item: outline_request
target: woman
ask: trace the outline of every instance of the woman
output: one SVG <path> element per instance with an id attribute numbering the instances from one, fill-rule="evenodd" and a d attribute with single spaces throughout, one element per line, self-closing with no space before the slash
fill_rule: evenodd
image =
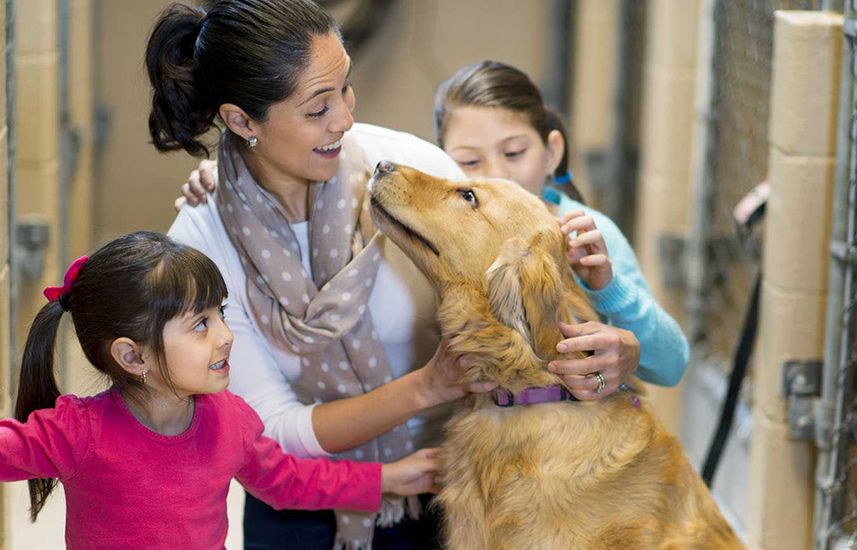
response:
<path id="1" fill-rule="evenodd" d="M 153 91 L 150 131 L 155 146 L 162 151 L 182 149 L 194 155 L 207 152 L 201 137 L 219 119 L 225 127 L 218 147 L 220 190 L 205 208 L 182 209 L 169 235 L 206 253 L 222 271 L 230 295 L 226 311 L 234 335 L 231 391 L 240 395 L 262 416 L 267 432 L 288 452 L 316 457 L 331 454 L 358 460 L 395 460 L 438 434 L 444 410 L 433 409 L 417 419 L 412 416 L 486 386 L 459 387 L 453 362 L 439 345 L 434 318 L 434 294 L 426 281 L 395 247 L 374 234 L 364 210 L 365 170 L 383 158 L 411 164 L 443 177 L 461 178 L 460 169 L 438 149 L 411 136 L 353 123 L 354 98 L 349 79 L 350 63 L 333 20 L 315 4 L 305 0 L 219 0 L 206 13 L 175 3 L 157 21 L 147 46 L 147 66 Z M 385 500 L 380 514 L 276 512 L 248 494 L 245 512 L 245 547 L 250 548 L 369 548 L 374 536 L 375 547 L 406 548 L 430 547 L 430 536 L 438 530 L 429 517 L 418 520 L 419 501 Z"/>

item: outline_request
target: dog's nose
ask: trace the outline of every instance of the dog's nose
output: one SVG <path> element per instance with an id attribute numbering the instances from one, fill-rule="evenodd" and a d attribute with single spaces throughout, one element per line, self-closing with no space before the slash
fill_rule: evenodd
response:
<path id="1" fill-rule="evenodd" d="M 375 176 L 377 176 L 394 172 L 397 166 L 394 163 L 384 160 L 377 163 L 375 170 Z"/>

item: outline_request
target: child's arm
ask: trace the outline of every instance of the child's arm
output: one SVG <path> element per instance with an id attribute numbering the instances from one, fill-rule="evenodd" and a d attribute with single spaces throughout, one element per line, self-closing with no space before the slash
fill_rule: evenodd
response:
<path id="1" fill-rule="evenodd" d="M 325 459 L 300 459 L 284 453 L 275 441 L 262 435 L 261 434 L 247 451 L 247 461 L 235 478 L 252 494 L 277 509 L 341 509 L 367 511 L 375 511 L 380 507 L 382 470 L 380 463 L 336 462 Z"/>
<path id="2" fill-rule="evenodd" d="M 681 379 L 689 362 L 689 345 L 678 323 L 655 300 L 641 272 L 632 249 L 619 230 L 614 225 L 613 246 L 616 252 L 614 268 L 614 278 L 611 284 L 599 291 L 584 290 L 610 324 L 633 332 L 639 342 L 639 368 L 636 375 L 644 381 L 664 386 L 675 386 Z"/>
<path id="3" fill-rule="evenodd" d="M 343 461 L 331 461 L 327 459 L 301 459 L 284 453 L 275 441 L 262 435 L 263 425 L 254 411 L 239 398 L 233 396 L 244 424 L 250 426 L 245 443 L 245 463 L 235 478 L 252 494 L 277 509 L 295 508 L 300 509 L 337 509 L 375 511 L 380 505 L 382 492 L 391 492 L 404 495 L 418 494 L 434 490 L 434 474 L 438 468 L 437 450 L 423 450 L 394 463 L 383 465 L 378 463 Z"/>
<path id="4" fill-rule="evenodd" d="M 54 478 L 67 479 L 75 474 L 87 450 L 90 439 L 90 423 L 85 403 L 75 396 L 63 396 L 58 399 L 54 408 L 37 410 L 31 414 L 24 424 L 13 419 L 0 419 L 0 480 L 4 482 L 43 478 Z"/>
<path id="5" fill-rule="evenodd" d="M 283 452 L 277 442 L 263 435 L 263 425 L 257 414 L 239 397 L 230 394 L 239 422 L 244 427 L 244 464 L 236 476 L 237 480 L 252 494 L 277 509 L 340 509 L 374 511 L 380 507 L 381 487 L 381 465 L 376 463 L 334 462 L 324 459 L 299 459 Z"/>
<path id="6" fill-rule="evenodd" d="M 588 280 L 581 276 L 581 268 L 574 265 L 574 259 L 586 254 L 578 252 L 572 254 L 572 266 L 583 284 L 584 291 L 601 317 L 611 325 L 632 332 L 639 343 L 639 368 L 635 374 L 645 381 L 665 386 L 673 386 L 679 382 L 688 364 L 689 348 L 687 341 L 678 324 L 655 300 L 642 274 L 632 248 L 618 227 L 608 218 L 599 212 L 589 209 L 585 211 L 569 211 L 562 218 L 564 235 L 581 227 L 588 229 L 598 229 L 603 237 L 602 248 L 606 247 L 605 258 L 609 252 L 609 260 L 603 265 L 584 268 L 583 275 L 589 275 Z M 578 241 L 586 241 L 586 235 L 593 231 L 585 231 Z M 597 277 L 597 271 L 607 272 L 607 277 Z"/>

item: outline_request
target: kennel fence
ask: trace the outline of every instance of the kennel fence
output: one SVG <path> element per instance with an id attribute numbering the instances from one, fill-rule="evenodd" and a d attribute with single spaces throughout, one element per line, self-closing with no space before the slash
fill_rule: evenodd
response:
<path id="1" fill-rule="evenodd" d="M 855 443 L 857 439 L 857 416 L 854 369 L 857 364 L 857 340 L 855 336 L 854 310 L 857 305 L 857 188 L 857 49 L 857 0 L 845 0 L 844 7 L 843 44 L 836 177 L 833 201 L 833 217 L 830 242 L 830 262 L 824 359 L 821 375 L 821 395 L 815 410 L 815 439 L 818 450 L 814 534 L 814 545 L 817 550 L 840 550 L 857 548 L 857 466 Z"/>
<path id="2" fill-rule="evenodd" d="M 701 415 L 701 409 L 721 406 L 718 397 L 726 393 L 726 382 L 741 334 L 741 320 L 745 314 L 761 264 L 762 232 L 760 227 L 750 231 L 738 226 L 733 215 L 734 206 L 757 185 L 766 179 L 768 170 L 768 129 L 771 92 L 775 10 L 837 9 L 834 4 L 807 0 L 711 0 L 710 9 L 711 40 L 707 59 L 703 61 L 709 74 L 696 85 L 708 87 L 704 92 L 707 97 L 700 118 L 705 121 L 694 170 L 697 181 L 691 234 L 686 241 L 687 305 L 686 329 L 691 340 L 693 368 L 689 372 L 688 389 L 685 393 L 685 408 Z M 752 364 L 743 387 L 730 441 L 732 458 L 724 458 L 723 468 L 734 474 L 716 481 L 714 491 L 739 531 L 745 529 L 748 476 L 747 468 L 752 427 L 751 403 L 753 371 Z M 683 429 L 683 439 L 691 456 L 701 465 L 709 443 L 711 420 L 692 420 Z M 693 402 L 706 395 L 709 402 L 704 406 Z M 705 435 L 699 435 L 699 427 L 706 427 Z"/>

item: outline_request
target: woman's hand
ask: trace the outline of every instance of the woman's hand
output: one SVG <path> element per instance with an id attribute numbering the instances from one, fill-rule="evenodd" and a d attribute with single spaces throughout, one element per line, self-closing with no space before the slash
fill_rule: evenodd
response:
<path id="1" fill-rule="evenodd" d="M 418 372 L 422 377 L 422 396 L 426 407 L 456 400 L 470 393 L 484 393 L 495 389 L 497 384 L 493 382 L 460 383 L 460 381 L 468 365 L 467 356 L 456 356 L 451 353 L 446 339 L 442 339 L 432 359 Z"/>
<path id="2" fill-rule="evenodd" d="M 215 177 L 215 173 L 217 169 L 217 162 L 213 160 L 202 160 L 197 169 L 193 170 L 190 174 L 187 182 L 181 186 L 182 197 L 177 198 L 174 204 L 176 210 L 179 211 L 186 204 L 193 206 L 207 202 L 207 195 L 216 189 Z"/>
<path id="3" fill-rule="evenodd" d="M 561 377 L 575 396 L 582 400 L 599 400 L 611 394 L 636 371 L 639 364 L 640 352 L 639 342 L 632 332 L 598 322 L 587 322 L 574 325 L 560 323 L 560 330 L 566 338 L 557 344 L 557 349 L 560 353 L 577 352 L 592 352 L 592 355 L 582 359 L 558 359 L 550 362 L 547 368 Z M 600 392 L 596 391 L 599 385 L 598 372 L 604 379 L 604 386 Z"/>
<path id="4" fill-rule="evenodd" d="M 440 468 L 440 449 L 436 448 L 422 449 L 398 461 L 382 465 L 382 493 L 392 493 L 403 496 L 419 495 L 425 493 L 436 493 L 438 488 L 435 482 L 436 475 Z"/>
<path id="5" fill-rule="evenodd" d="M 568 212 L 560 220 L 562 233 L 567 239 L 567 257 L 572 268 L 581 280 L 592 290 L 601 290 L 609 284 L 613 276 L 612 266 L 605 241 L 601 232 L 596 226 L 592 216 L 586 215 L 583 210 Z"/>

